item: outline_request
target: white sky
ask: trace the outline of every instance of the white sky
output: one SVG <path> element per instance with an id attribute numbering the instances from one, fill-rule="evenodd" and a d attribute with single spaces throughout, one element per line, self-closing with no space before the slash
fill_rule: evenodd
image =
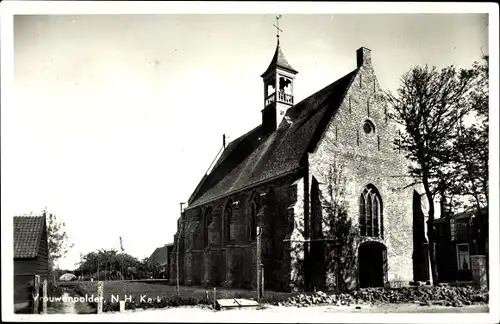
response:
<path id="1" fill-rule="evenodd" d="M 62 268 L 73 268 L 80 255 L 99 248 L 118 247 L 118 236 L 123 236 L 125 251 L 139 258 L 149 256 L 155 248 L 173 240 L 180 203 L 187 200 L 222 145 L 223 132 L 233 139 L 260 124 L 263 101 L 263 87 L 260 75 L 267 68 L 275 49 L 274 15 L 239 15 L 45 16 L 19 16 L 14 19 L 14 106 L 9 108 L 8 120 L 2 108 L 2 206 L 2 214 L 11 215 L 40 211 L 45 207 L 65 222 L 74 248 L 61 263 Z M 362 46 L 372 49 L 372 60 L 382 87 L 394 90 L 400 76 L 414 65 L 427 63 L 441 68 L 451 64 L 467 68 L 484 53 L 488 53 L 487 15 L 475 14 L 415 15 L 284 15 L 280 22 L 282 48 L 290 64 L 299 71 L 294 88 L 297 102 L 356 68 L 355 50 Z"/>

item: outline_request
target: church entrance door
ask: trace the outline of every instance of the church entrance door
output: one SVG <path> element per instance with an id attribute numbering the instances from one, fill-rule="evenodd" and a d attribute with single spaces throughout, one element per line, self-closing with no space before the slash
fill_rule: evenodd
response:
<path id="1" fill-rule="evenodd" d="M 364 242 L 359 248 L 358 253 L 359 275 L 359 282 L 360 288 L 375 287 L 384 287 L 385 265 L 385 257 L 386 249 L 383 244 L 375 242 Z"/>

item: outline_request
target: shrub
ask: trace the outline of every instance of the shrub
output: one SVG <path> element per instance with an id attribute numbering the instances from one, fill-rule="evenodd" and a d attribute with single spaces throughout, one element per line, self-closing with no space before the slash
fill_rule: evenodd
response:
<path id="1" fill-rule="evenodd" d="M 185 298 L 178 296 L 171 296 L 159 299 L 153 299 L 150 301 L 139 301 L 133 297 L 131 301 L 127 300 L 125 303 L 125 309 L 128 310 L 140 308 L 144 309 L 157 308 L 173 307 L 184 306 L 192 306 L 204 303 L 191 297 Z M 111 302 L 111 300 L 105 300 L 103 304 L 103 312 L 115 312 L 119 311 L 119 302 Z"/>

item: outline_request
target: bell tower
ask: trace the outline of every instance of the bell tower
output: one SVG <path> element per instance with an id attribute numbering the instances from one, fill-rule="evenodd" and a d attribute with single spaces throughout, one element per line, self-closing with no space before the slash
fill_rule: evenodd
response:
<path id="1" fill-rule="evenodd" d="M 287 61 L 280 46 L 279 33 L 283 31 L 279 28 L 279 20 L 281 16 L 276 16 L 277 24 L 273 26 L 277 29 L 277 44 L 275 52 L 271 62 L 268 68 L 262 75 L 264 86 L 264 108 L 262 111 L 262 125 L 265 133 L 273 133 L 278 127 L 285 115 L 287 110 L 294 105 L 293 84 L 295 76 L 298 72 L 294 69 L 291 66 Z"/>

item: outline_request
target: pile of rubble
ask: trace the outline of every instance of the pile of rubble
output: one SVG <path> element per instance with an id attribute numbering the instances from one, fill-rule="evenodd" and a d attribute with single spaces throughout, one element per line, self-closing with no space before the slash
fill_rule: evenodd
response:
<path id="1" fill-rule="evenodd" d="M 305 307 L 313 305 L 346 305 L 386 303 L 418 303 L 423 306 L 428 305 L 438 305 L 460 307 L 464 305 L 470 305 L 474 303 L 488 303 L 488 293 L 482 293 L 471 287 L 437 286 L 420 286 L 422 287 L 384 288 L 375 288 L 363 289 L 341 294 L 329 294 L 321 291 L 313 293 L 304 293 L 291 297 L 284 301 L 275 304 L 282 306 L 288 306 Z"/>

